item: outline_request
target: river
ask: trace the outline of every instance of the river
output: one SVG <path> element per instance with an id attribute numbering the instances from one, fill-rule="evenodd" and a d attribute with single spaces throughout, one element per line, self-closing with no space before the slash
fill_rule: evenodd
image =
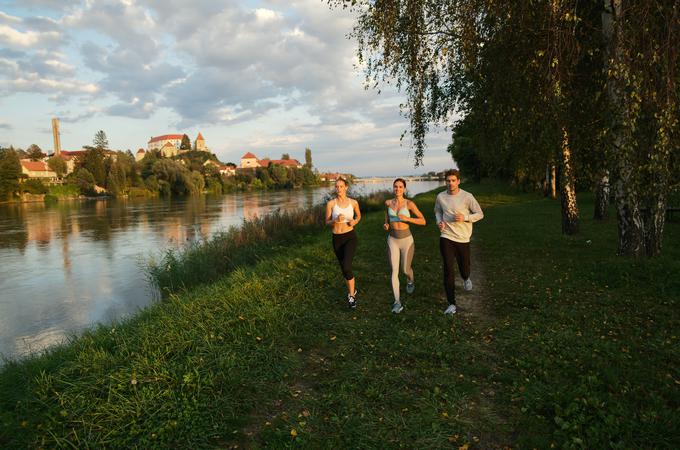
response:
<path id="1" fill-rule="evenodd" d="M 109 199 L 64 201 L 56 204 L 30 203 L 0 205 L 0 355 L 13 358 L 37 352 L 63 341 L 98 323 L 106 324 L 129 317 L 158 298 L 148 282 L 144 268 L 150 258 L 157 258 L 166 249 L 179 247 L 197 239 L 206 238 L 250 218 L 265 215 L 277 209 L 286 210 L 309 207 L 321 201 L 330 192 L 329 186 L 314 189 L 236 193 L 222 196 L 206 196 L 176 199 Z M 368 183 L 356 183 L 353 189 L 358 194 L 391 189 L 391 181 Z M 440 185 L 438 181 L 414 181 L 408 183 L 409 196 L 431 190 Z"/>

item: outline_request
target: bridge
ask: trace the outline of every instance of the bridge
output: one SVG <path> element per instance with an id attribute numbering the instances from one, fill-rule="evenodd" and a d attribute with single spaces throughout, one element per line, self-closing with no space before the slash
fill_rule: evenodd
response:
<path id="1" fill-rule="evenodd" d="M 381 177 L 359 178 L 355 178 L 353 181 L 356 183 L 380 183 L 391 182 L 397 178 L 402 178 L 408 182 L 413 181 L 437 181 L 438 179 L 437 177 L 419 176 L 397 176 L 393 177 Z"/>

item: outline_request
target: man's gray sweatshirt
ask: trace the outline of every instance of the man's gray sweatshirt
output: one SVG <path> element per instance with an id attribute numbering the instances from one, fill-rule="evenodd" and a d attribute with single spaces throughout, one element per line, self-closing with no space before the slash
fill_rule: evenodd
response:
<path id="1" fill-rule="evenodd" d="M 464 243 L 469 242 L 472 234 L 472 223 L 481 220 L 484 216 L 481 207 L 472 194 L 459 188 L 458 194 L 452 195 L 445 191 L 438 194 L 435 204 L 435 213 L 437 224 L 442 221 L 446 224 L 441 233 L 441 237 L 457 242 Z M 460 213 L 464 215 L 464 222 L 455 222 L 455 213 Z"/>

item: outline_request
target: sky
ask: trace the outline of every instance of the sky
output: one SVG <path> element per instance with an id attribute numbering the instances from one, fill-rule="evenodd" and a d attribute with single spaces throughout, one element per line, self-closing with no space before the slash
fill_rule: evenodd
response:
<path id="1" fill-rule="evenodd" d="M 423 164 L 416 169 L 408 135 L 400 142 L 400 136 L 408 127 L 408 121 L 400 112 L 399 105 L 405 101 L 404 95 L 390 88 L 366 89 L 362 67 L 358 66 L 356 41 L 348 38 L 355 20 L 352 12 L 329 8 L 326 0 L 0 0 L 0 146 L 26 147 L 37 143 L 47 154 L 53 151 L 51 118 L 59 117 L 62 150 L 76 150 L 91 144 L 97 130 L 104 130 L 112 150 L 145 149 L 151 136 L 186 133 L 193 142 L 200 131 L 211 151 L 223 162 L 238 162 L 245 152 L 276 159 L 285 153 L 303 162 L 305 148 L 311 148 L 314 166 L 321 171 L 353 173 L 358 176 L 419 174 L 455 166 L 446 149 L 452 136 L 444 127 L 431 131 Z"/>

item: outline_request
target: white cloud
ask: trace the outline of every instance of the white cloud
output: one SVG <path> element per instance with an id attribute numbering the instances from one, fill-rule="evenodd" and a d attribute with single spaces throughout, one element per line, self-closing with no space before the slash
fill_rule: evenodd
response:
<path id="1" fill-rule="evenodd" d="M 12 16 L 1 11 L 0 12 L 0 23 L 9 23 L 18 24 L 22 22 L 21 18 L 14 16 Z"/>
<path id="2" fill-rule="evenodd" d="M 96 84 L 76 81 L 64 81 L 35 77 L 22 78 L 11 80 L 0 80 L 0 91 L 21 92 L 55 93 L 76 94 L 95 94 L 100 90 Z"/>
<path id="3" fill-rule="evenodd" d="M 150 130 L 141 137 L 132 136 L 124 129 L 125 147 L 136 148 L 157 130 L 207 129 L 216 139 L 208 145 L 229 160 L 248 150 L 262 148 L 294 154 L 311 145 L 320 165 L 335 164 L 337 169 L 354 164 L 338 155 L 364 159 L 376 163 L 389 152 L 408 158 L 409 148 L 400 146 L 399 137 L 409 123 L 399 114 L 398 104 L 404 99 L 390 88 L 381 93 L 363 90 L 363 74 L 357 73 L 355 43 L 345 38 L 355 21 L 351 12 L 329 9 L 323 0 L 85 0 L 27 0 L 17 3 L 12 15 L 0 12 L 0 43 L 12 41 L 0 49 L 0 90 L 4 96 L 26 91 L 66 104 L 65 121 L 108 120 L 116 124 L 128 119 L 146 124 L 135 127 Z M 31 7 L 42 13 L 48 8 L 51 18 L 29 13 Z M 437 147 L 449 137 L 432 138 Z"/>
<path id="4" fill-rule="evenodd" d="M 44 42 L 59 39 L 60 34 L 56 32 L 48 32 L 20 31 L 5 25 L 0 25 L 0 43 L 13 47 L 26 48 L 34 47 Z"/>

